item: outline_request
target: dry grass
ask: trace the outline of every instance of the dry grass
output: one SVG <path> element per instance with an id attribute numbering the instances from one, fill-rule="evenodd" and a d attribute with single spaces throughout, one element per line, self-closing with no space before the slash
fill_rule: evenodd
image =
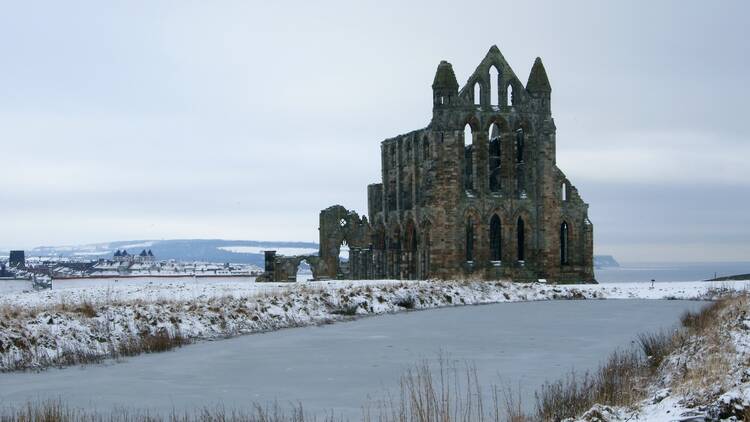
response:
<path id="1" fill-rule="evenodd" d="M 409 369 L 401 379 L 397 397 L 389 395 L 384 399 L 364 406 L 362 420 L 366 422 L 463 422 L 504 421 L 523 422 L 527 420 L 521 411 L 520 402 L 508 391 L 502 391 L 496 388 L 491 396 L 486 396 L 482 390 L 476 368 L 469 365 L 460 367 L 441 358 L 432 366 L 427 360 Z"/>
<path id="2" fill-rule="evenodd" d="M 712 400 L 712 396 L 725 392 L 728 388 L 728 375 L 738 370 L 731 364 L 731 359 L 736 353 L 730 334 L 733 325 L 741 323 L 750 298 L 746 291 L 738 294 L 728 295 L 697 312 L 687 312 L 681 317 L 681 321 L 688 333 L 700 339 L 699 343 L 689 343 L 686 347 L 690 348 L 681 360 L 676 363 L 680 375 L 673 379 L 672 386 L 677 393 L 691 397 L 696 404 L 706 404 Z"/>
<path id="3" fill-rule="evenodd" d="M 394 305 L 406 309 L 414 309 L 416 305 L 416 301 L 414 297 L 410 295 L 406 296 L 397 298 L 394 302 Z"/>
<path id="4" fill-rule="evenodd" d="M 638 349 L 631 349 L 627 351 L 615 351 L 599 369 L 591 373 L 587 372 L 580 376 L 572 372 L 566 379 L 546 384 L 536 393 L 536 411 L 535 420 L 556 421 L 577 416 L 591 408 L 594 404 L 623 405 L 629 405 L 643 397 L 650 366 Z"/>
<path id="5" fill-rule="evenodd" d="M 639 346 L 645 356 L 648 365 L 652 371 L 656 371 L 664 360 L 676 347 L 683 339 L 683 335 L 678 331 L 666 332 L 668 331 L 659 331 L 657 332 L 640 334 L 637 338 Z"/>
<path id="6" fill-rule="evenodd" d="M 128 338 L 118 343 L 111 343 L 108 350 L 94 350 L 81 346 L 74 346 L 62 344 L 55 353 L 50 355 L 42 352 L 32 345 L 24 345 L 20 352 L 20 356 L 5 356 L 0 372 L 6 372 L 17 371 L 35 367 L 41 368 L 52 367 L 60 367 L 96 363 L 100 363 L 109 358 L 118 359 L 129 356 L 134 356 L 144 353 L 153 353 L 164 352 L 188 344 L 189 340 L 183 337 L 178 330 L 172 330 L 161 329 L 153 333 L 144 330 L 137 336 Z"/>
<path id="7" fill-rule="evenodd" d="M 201 409 L 190 412 L 181 412 L 173 411 L 167 415 L 162 415 L 144 411 L 121 409 L 105 412 L 99 412 L 72 408 L 59 401 L 29 402 L 24 406 L 16 408 L 0 408 L 0 422 L 317 422 L 334 422 L 338 421 L 332 416 L 325 416 L 321 418 L 310 417 L 306 415 L 301 405 L 290 405 L 288 410 L 283 409 L 276 403 L 269 406 L 253 404 L 250 411 L 227 410 L 222 407 Z"/>
<path id="8" fill-rule="evenodd" d="M 73 309 L 75 312 L 79 313 L 88 318 L 92 318 L 97 316 L 97 312 L 94 306 L 91 302 L 85 300 L 82 302 Z"/>
<path id="9" fill-rule="evenodd" d="M 335 315 L 352 316 L 357 316 L 357 311 L 360 306 L 359 304 L 343 304 L 338 306 L 330 305 L 331 308 L 330 313 Z"/>
<path id="10" fill-rule="evenodd" d="M 139 337 L 132 337 L 118 345 L 117 350 L 112 353 L 112 357 L 118 358 L 125 356 L 133 356 L 144 353 L 156 353 L 168 351 L 181 346 L 188 344 L 188 340 L 183 337 L 178 330 L 171 332 L 165 329 L 161 329 L 155 333 L 146 332 L 142 332 Z"/>
<path id="11" fill-rule="evenodd" d="M 674 389 L 678 394 L 687 395 L 695 395 L 695 393 L 701 391 L 707 387 L 714 386 L 720 387 L 717 393 L 722 393 L 726 391 L 726 378 L 733 370 L 732 366 L 725 353 L 719 352 L 714 353 L 709 353 L 703 361 L 699 365 L 687 366 L 683 367 L 683 372 L 680 378 L 675 379 L 675 385 Z M 694 397 L 699 404 L 706 404 L 712 399 L 708 395 L 700 397 Z"/>
<path id="12" fill-rule="evenodd" d="M 706 358 L 699 363 L 682 367 L 682 377 L 675 380 L 674 390 L 680 394 L 692 393 L 708 385 L 721 385 L 733 370 L 727 356 L 734 353 L 727 334 L 718 329 L 722 322 L 735 320 L 736 314 L 747 307 L 748 294 L 727 295 L 696 312 L 686 312 L 681 318 L 682 328 L 673 331 L 642 334 L 637 339 L 638 349 L 614 352 L 597 371 L 579 376 L 573 373 L 563 380 L 545 385 L 537 392 L 536 414 L 534 420 L 555 421 L 578 416 L 597 404 L 620 406 L 630 406 L 645 398 L 648 386 L 652 383 L 665 359 L 677 350 L 686 347 L 691 336 L 707 349 Z"/>

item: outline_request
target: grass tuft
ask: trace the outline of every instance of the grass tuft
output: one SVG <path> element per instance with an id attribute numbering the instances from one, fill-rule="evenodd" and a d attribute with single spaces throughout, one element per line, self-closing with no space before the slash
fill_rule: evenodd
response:
<path id="1" fill-rule="evenodd" d="M 397 298 L 394 302 L 395 305 L 401 307 L 405 309 L 414 309 L 416 306 L 416 301 L 414 297 L 410 295 L 410 296 L 401 297 Z"/>
<path id="2" fill-rule="evenodd" d="M 637 338 L 638 343 L 646 359 L 648 366 L 655 371 L 660 366 L 662 362 L 675 348 L 675 344 L 677 340 L 678 332 L 670 332 L 661 331 L 657 332 L 640 334 Z"/>
<path id="3" fill-rule="evenodd" d="M 79 313 L 88 318 L 93 318 L 97 316 L 97 312 L 93 304 L 85 300 L 82 302 L 73 309 L 74 311 Z"/>
<path id="4" fill-rule="evenodd" d="M 333 308 L 330 313 L 337 315 L 350 316 L 356 316 L 359 305 L 357 304 L 347 304 L 343 305 Z"/>

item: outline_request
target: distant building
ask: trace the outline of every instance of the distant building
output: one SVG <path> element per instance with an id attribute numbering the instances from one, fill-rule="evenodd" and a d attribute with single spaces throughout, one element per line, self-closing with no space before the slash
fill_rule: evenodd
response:
<path id="1" fill-rule="evenodd" d="M 22 250 L 14 250 L 10 252 L 8 264 L 10 267 L 25 268 L 25 252 Z"/>
<path id="2" fill-rule="evenodd" d="M 125 249 L 121 251 L 118 249 L 113 256 L 113 260 L 116 262 L 127 262 L 132 263 L 153 262 L 155 259 L 154 255 L 150 249 L 148 251 L 144 249 L 140 254 L 136 255 L 129 254 Z"/>
<path id="3" fill-rule="evenodd" d="M 138 256 L 136 259 L 137 262 L 153 262 L 154 260 L 154 256 L 151 250 L 146 251 L 145 248 Z"/>

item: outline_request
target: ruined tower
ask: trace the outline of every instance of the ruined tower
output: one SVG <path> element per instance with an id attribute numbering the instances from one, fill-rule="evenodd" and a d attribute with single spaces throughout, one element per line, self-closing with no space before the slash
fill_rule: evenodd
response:
<path id="1" fill-rule="evenodd" d="M 368 217 L 360 217 L 354 212 L 335 206 L 320 212 L 321 277 L 426 279 L 431 278 L 468 278 L 529 280 L 546 279 L 557 282 L 593 282 L 593 227 L 588 218 L 588 206 L 556 164 L 556 129 L 551 113 L 551 86 L 541 59 L 536 58 L 525 87 L 496 46 L 492 47 L 460 90 L 452 65 L 444 60 L 439 63 L 432 85 L 432 119 L 427 127 L 384 140 L 381 145 L 382 182 L 368 186 Z M 354 247 L 348 265 L 342 265 L 337 244 L 343 240 Z"/>

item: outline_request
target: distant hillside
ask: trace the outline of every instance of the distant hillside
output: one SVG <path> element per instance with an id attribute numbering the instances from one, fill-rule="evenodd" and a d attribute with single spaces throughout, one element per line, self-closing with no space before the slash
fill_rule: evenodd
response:
<path id="1" fill-rule="evenodd" d="M 725 276 L 714 278 L 707 280 L 708 281 L 727 281 L 746 280 L 750 280 L 750 274 L 738 274 L 740 275 Z"/>
<path id="2" fill-rule="evenodd" d="M 37 256 L 48 257 L 77 257 L 90 259 L 107 258 L 111 257 L 116 250 L 125 250 L 134 255 L 145 249 L 150 249 L 158 260 L 169 260 L 221 262 L 254 264 L 262 267 L 264 263 L 263 250 L 276 250 L 280 255 L 317 254 L 319 248 L 316 242 L 294 242 L 238 240 L 204 239 L 176 239 L 174 240 L 133 240 L 71 246 L 42 246 L 26 251 L 27 257 Z M 619 263 L 610 255 L 596 255 L 593 260 L 596 268 L 611 267 L 620 267 Z"/>
<path id="3" fill-rule="evenodd" d="M 620 264 L 615 260 L 613 256 L 609 255 L 594 255 L 594 265 L 596 268 L 611 267 L 620 267 Z"/>
<path id="4" fill-rule="evenodd" d="M 185 239 L 183 240 L 146 240 L 116 241 L 103 243 L 73 246 L 45 246 L 26 251 L 27 257 L 36 256 L 80 257 L 94 259 L 111 257 L 116 250 L 126 250 L 133 255 L 139 253 L 144 249 L 150 249 L 158 260 L 163 260 L 173 259 L 187 261 L 198 261 L 244 263 L 254 264 L 262 267 L 264 263 L 263 250 L 275 250 L 281 255 L 304 254 L 313 254 L 318 252 L 318 244 L 311 242 L 288 242 L 206 239 Z"/>

